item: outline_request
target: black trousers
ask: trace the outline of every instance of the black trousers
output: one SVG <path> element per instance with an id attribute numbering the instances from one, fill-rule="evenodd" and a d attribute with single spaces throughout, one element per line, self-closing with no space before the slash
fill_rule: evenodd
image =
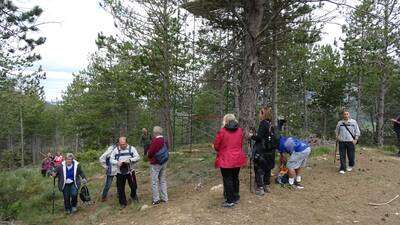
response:
<path id="1" fill-rule="evenodd" d="M 340 170 L 346 170 L 346 155 L 349 161 L 349 166 L 352 167 L 355 165 L 355 146 L 353 142 L 339 142 L 339 146 L 340 162 Z"/>
<path id="2" fill-rule="evenodd" d="M 258 188 L 260 188 L 270 184 L 271 174 L 271 168 L 265 163 L 258 161 L 254 161 L 254 165 L 255 181 Z"/>
<path id="3" fill-rule="evenodd" d="M 127 201 L 125 191 L 126 180 L 131 190 L 131 191 L 130 195 L 132 199 L 137 197 L 137 185 L 135 173 L 133 170 L 132 173 L 126 174 L 118 174 L 116 175 L 117 179 L 117 189 L 119 201 L 120 205 L 127 205 Z"/>
<path id="4" fill-rule="evenodd" d="M 226 202 L 231 203 L 233 203 L 240 199 L 239 190 L 240 183 L 239 180 L 239 176 L 240 168 L 221 168 L 221 172 L 223 179 L 224 193 L 226 200 Z"/>
<path id="5" fill-rule="evenodd" d="M 400 131 L 397 132 L 396 130 L 397 138 L 397 148 L 398 146 L 399 153 L 400 155 Z"/>

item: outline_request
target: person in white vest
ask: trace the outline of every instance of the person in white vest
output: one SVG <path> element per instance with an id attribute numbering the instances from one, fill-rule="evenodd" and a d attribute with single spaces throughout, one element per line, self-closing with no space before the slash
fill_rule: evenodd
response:
<path id="1" fill-rule="evenodd" d="M 117 168 L 117 175 L 116 173 L 117 181 L 117 187 L 119 202 L 122 210 L 127 206 L 127 201 L 125 193 L 125 185 L 127 181 L 132 193 L 130 195 L 133 201 L 138 202 L 137 189 L 137 185 L 135 173 L 134 169 L 136 163 L 139 161 L 140 157 L 136 149 L 132 146 L 128 145 L 126 137 L 120 137 L 118 144 L 114 149 L 111 154 L 110 159 L 111 164 Z"/>
<path id="2" fill-rule="evenodd" d="M 58 178 L 58 186 L 59 190 L 63 193 L 64 201 L 64 207 L 67 214 L 75 213 L 77 210 L 78 194 L 81 184 L 87 184 L 86 177 L 78 161 L 76 161 L 74 156 L 72 153 L 68 153 L 65 160 L 61 164 L 61 165 L 57 167 L 55 172 L 51 175 Z"/>

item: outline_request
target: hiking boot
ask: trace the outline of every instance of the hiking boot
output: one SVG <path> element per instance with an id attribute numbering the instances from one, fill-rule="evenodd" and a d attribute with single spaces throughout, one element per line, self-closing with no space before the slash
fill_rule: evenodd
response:
<path id="1" fill-rule="evenodd" d="M 76 207 L 72 207 L 71 212 L 72 213 L 73 213 L 77 212 L 77 208 Z"/>
<path id="2" fill-rule="evenodd" d="M 167 203 L 169 201 L 161 199 L 160 202 L 161 203 Z"/>
<path id="3" fill-rule="evenodd" d="M 135 203 L 139 203 L 139 200 L 137 195 L 133 197 L 132 196 L 132 201 Z"/>
<path id="4" fill-rule="evenodd" d="M 71 213 L 71 210 L 65 210 L 65 214 L 68 215 L 72 214 Z"/>
<path id="5" fill-rule="evenodd" d="M 240 197 L 236 197 L 235 202 L 234 200 L 234 204 L 239 204 L 240 202 Z"/>
<path id="6" fill-rule="evenodd" d="M 296 188 L 302 190 L 300 189 L 305 189 L 303 188 L 305 187 L 298 183 L 296 183 L 294 184 Z"/>
<path id="7" fill-rule="evenodd" d="M 346 170 L 348 171 L 346 172 L 350 172 L 354 169 L 352 167 L 348 167 Z"/>
<path id="8" fill-rule="evenodd" d="M 340 174 L 345 174 L 345 171 L 344 170 L 340 170 L 339 173 Z"/>
<path id="9" fill-rule="evenodd" d="M 102 197 L 101 200 L 101 202 L 106 202 L 107 201 L 107 197 Z"/>
<path id="10" fill-rule="evenodd" d="M 122 210 L 126 208 L 128 206 L 126 205 L 120 205 L 120 210 Z"/>
<path id="11" fill-rule="evenodd" d="M 231 203 L 225 202 L 222 204 L 222 207 L 227 208 L 231 208 L 235 206 L 235 203 Z"/>
<path id="12" fill-rule="evenodd" d="M 154 201 L 153 200 L 152 205 L 157 205 L 161 203 L 161 201 L 159 200 L 158 201 Z"/>
<path id="13" fill-rule="evenodd" d="M 268 185 L 265 185 L 264 188 L 264 192 L 266 193 L 270 193 L 270 189 Z"/>
<path id="14" fill-rule="evenodd" d="M 259 196 L 264 196 L 265 195 L 264 188 L 260 187 L 261 188 L 257 188 L 257 190 L 255 192 L 256 195 Z"/>

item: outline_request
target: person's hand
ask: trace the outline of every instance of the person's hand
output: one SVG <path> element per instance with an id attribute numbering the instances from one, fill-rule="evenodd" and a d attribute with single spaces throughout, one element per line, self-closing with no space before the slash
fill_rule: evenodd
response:
<path id="1" fill-rule="evenodd" d="M 85 185 L 87 184 L 87 180 L 86 179 L 82 179 L 82 184 Z"/>
<path id="2" fill-rule="evenodd" d="M 357 144 L 358 140 L 354 140 L 352 141 L 355 146 Z"/>
<path id="3" fill-rule="evenodd" d="M 51 176 L 56 177 L 57 174 L 54 172 L 53 173 L 52 171 Z"/>
<path id="4" fill-rule="evenodd" d="M 122 166 L 123 162 L 122 161 L 118 161 L 117 164 L 119 167 Z"/>

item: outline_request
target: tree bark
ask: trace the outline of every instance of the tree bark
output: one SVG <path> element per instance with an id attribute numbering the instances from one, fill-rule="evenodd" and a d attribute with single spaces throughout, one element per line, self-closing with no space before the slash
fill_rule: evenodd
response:
<path id="1" fill-rule="evenodd" d="M 24 141 L 24 127 L 23 122 L 24 124 L 23 117 L 23 111 L 22 106 L 21 104 L 19 112 L 20 116 L 20 137 L 21 153 L 21 166 L 24 167 L 25 165 L 25 161 L 24 154 L 25 156 Z"/>
<path id="2" fill-rule="evenodd" d="M 273 29 L 273 37 L 272 44 L 273 52 L 272 56 L 273 64 L 272 68 L 273 84 L 272 104 L 273 114 L 273 123 L 276 128 L 278 125 L 278 77 L 278 64 L 279 64 L 278 60 L 277 39 L 276 31 L 277 30 Z"/>
<path id="3" fill-rule="evenodd" d="M 244 67 L 241 82 L 242 91 L 240 97 L 240 122 L 245 131 L 249 131 L 250 127 L 255 127 L 255 112 L 257 101 L 258 80 L 259 46 L 258 42 L 259 38 L 260 28 L 264 14 L 264 6 L 265 0 L 243 0 L 245 18 L 244 53 Z"/>

